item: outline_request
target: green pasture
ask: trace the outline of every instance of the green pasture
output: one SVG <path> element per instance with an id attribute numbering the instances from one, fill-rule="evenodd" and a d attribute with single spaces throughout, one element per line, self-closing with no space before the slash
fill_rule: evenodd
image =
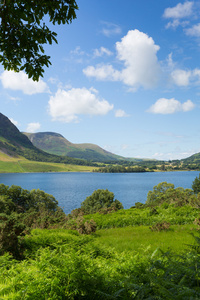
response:
<path id="1" fill-rule="evenodd" d="M 96 241 L 100 244 L 109 247 L 113 248 L 119 252 L 140 252 L 147 251 L 148 253 L 153 252 L 157 249 L 161 249 L 163 251 L 167 251 L 171 250 L 177 253 L 188 251 L 188 245 L 194 244 L 194 239 L 191 233 L 195 233 L 197 226 L 192 224 L 188 225 L 177 225 L 171 226 L 168 231 L 152 231 L 149 226 L 141 226 L 118 228 L 99 230 L 96 233 Z"/>
<path id="2" fill-rule="evenodd" d="M 0 173 L 20 173 L 41 172 L 91 172 L 95 168 L 88 166 L 70 165 L 59 163 L 51 163 L 39 162 L 24 160 L 14 159 L 11 161 L 0 161 Z"/>

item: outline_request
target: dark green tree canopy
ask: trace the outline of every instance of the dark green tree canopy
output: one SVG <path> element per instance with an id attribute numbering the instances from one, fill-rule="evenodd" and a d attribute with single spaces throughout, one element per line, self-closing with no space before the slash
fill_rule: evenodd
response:
<path id="1" fill-rule="evenodd" d="M 102 189 L 97 189 L 99 190 L 96 190 L 81 203 L 81 208 L 84 212 L 86 214 L 90 214 L 95 213 L 99 211 L 104 208 L 115 208 L 116 210 L 120 209 L 124 209 L 122 204 L 119 200 L 115 199 L 114 201 L 114 193 L 110 192 L 107 188 L 106 190 Z"/>
<path id="2" fill-rule="evenodd" d="M 195 194 L 200 193 L 200 175 L 199 173 L 199 177 L 196 177 L 192 184 L 192 189 L 194 190 Z"/>
<path id="3" fill-rule="evenodd" d="M 43 67 L 51 65 L 50 56 L 45 55 L 43 45 L 46 44 L 52 44 L 52 42 L 57 42 L 56 38 L 57 34 L 49 29 L 44 22 L 44 17 L 49 15 L 49 20 L 53 25 L 58 24 L 69 24 L 72 20 L 76 18 L 76 11 L 78 7 L 75 0 L 0 0 L 0 61 L 3 65 L 5 70 L 13 70 L 17 72 L 23 70 L 27 73 L 28 77 L 34 80 L 38 80 L 40 76 L 43 76 L 44 71 Z"/>
<path id="4" fill-rule="evenodd" d="M 146 204 L 151 206 L 154 205 L 156 206 L 165 203 L 173 204 L 178 205 L 180 206 L 189 204 L 190 205 L 199 207 L 199 199 L 194 195 L 194 191 L 191 189 L 185 189 L 181 187 L 175 188 L 174 189 L 174 184 L 169 183 L 165 182 L 162 182 L 157 185 L 153 187 L 153 191 L 149 191 L 147 197 Z"/>

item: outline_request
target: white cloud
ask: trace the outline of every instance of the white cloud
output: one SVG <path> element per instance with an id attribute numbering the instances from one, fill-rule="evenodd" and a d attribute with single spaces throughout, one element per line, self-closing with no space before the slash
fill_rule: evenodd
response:
<path id="1" fill-rule="evenodd" d="M 172 57 L 172 53 L 170 53 L 167 58 L 167 66 L 169 69 L 173 69 L 175 65 L 175 64 Z"/>
<path id="2" fill-rule="evenodd" d="M 99 99 L 97 95 L 98 92 L 94 89 L 89 90 L 85 88 L 72 88 L 71 90 L 67 90 L 59 89 L 54 96 L 50 97 L 48 110 L 50 115 L 52 116 L 53 120 L 56 120 L 68 123 L 71 122 L 75 122 L 79 121 L 78 119 L 78 115 L 91 115 L 89 116 L 98 115 L 106 115 L 109 111 L 113 109 L 113 105 L 107 101 L 103 99 Z"/>
<path id="3" fill-rule="evenodd" d="M 156 54 L 160 47 L 154 43 L 153 39 L 144 33 L 137 30 L 130 30 L 126 36 L 122 38 L 121 42 L 117 42 L 116 45 L 119 60 L 124 61 L 125 67 L 122 71 L 122 77 L 124 83 L 131 86 L 135 86 L 140 85 L 146 88 L 149 88 L 155 85 L 158 79 L 158 76 L 160 72 L 160 66 L 158 62 Z"/>
<path id="4" fill-rule="evenodd" d="M 42 80 L 40 79 L 38 82 L 28 78 L 27 74 L 26 74 L 22 71 L 19 72 L 9 71 L 6 70 L 1 74 L 0 79 L 4 88 L 14 90 L 20 90 L 25 94 L 30 95 L 40 93 L 44 93 L 49 91 L 47 84 Z"/>
<path id="5" fill-rule="evenodd" d="M 165 9 L 164 14 L 163 13 L 164 18 L 168 18 L 179 19 L 191 16 L 193 12 L 193 6 L 194 2 L 186 1 L 186 2 L 182 4 L 183 3 L 179 3 L 174 7 L 170 7 Z"/>
<path id="6" fill-rule="evenodd" d="M 160 160 L 170 160 L 181 159 L 186 158 L 194 154 L 194 153 L 198 153 L 200 151 L 195 149 L 190 150 L 190 149 L 186 152 L 181 151 L 181 149 L 179 148 L 175 148 L 172 152 L 164 153 L 158 153 L 158 152 L 153 154 L 152 157 L 153 158 Z"/>
<path id="7" fill-rule="evenodd" d="M 12 118 L 9 118 L 9 119 L 16 127 L 18 124 L 18 122 Z"/>
<path id="8" fill-rule="evenodd" d="M 182 111 L 184 112 L 191 111 L 194 107 L 195 106 L 193 102 L 190 100 L 185 101 L 187 102 L 182 103 L 179 101 L 173 98 L 169 99 L 163 98 L 161 98 L 157 100 L 156 103 L 151 106 L 147 112 L 157 114 L 171 114 Z"/>
<path id="9" fill-rule="evenodd" d="M 118 25 L 108 22 L 103 22 L 101 23 L 105 26 L 104 27 L 102 30 L 103 35 L 107 36 L 108 37 L 119 34 L 121 34 L 121 29 Z"/>
<path id="10" fill-rule="evenodd" d="M 186 35 L 190 36 L 199 37 L 200 37 L 200 23 L 197 24 L 190 28 L 186 29 L 185 30 Z"/>
<path id="11" fill-rule="evenodd" d="M 27 132 L 32 133 L 37 132 L 40 128 L 41 126 L 39 122 L 34 122 L 36 123 L 29 123 L 26 130 Z"/>
<path id="12" fill-rule="evenodd" d="M 185 27 L 185 26 L 189 24 L 189 22 L 187 21 L 183 21 L 181 22 L 177 19 L 174 20 L 169 22 L 168 22 L 166 26 L 164 27 L 167 29 L 171 28 L 174 29 L 175 29 L 179 26 Z"/>
<path id="13" fill-rule="evenodd" d="M 197 68 L 193 70 L 189 70 L 175 69 L 175 70 L 171 72 L 170 77 L 171 82 L 177 85 L 178 86 L 188 86 L 192 83 L 199 85 L 200 83 L 200 69 L 197 69 Z"/>
<path id="14" fill-rule="evenodd" d="M 197 68 L 193 70 L 193 77 L 196 78 L 197 78 L 196 84 L 200 85 L 200 69 L 197 69 Z"/>
<path id="15" fill-rule="evenodd" d="M 85 55 L 85 52 L 81 50 L 80 46 L 77 46 L 77 47 L 69 53 L 80 56 Z"/>
<path id="16" fill-rule="evenodd" d="M 170 28 L 174 29 L 178 27 L 180 25 L 180 21 L 176 19 L 175 20 L 168 22 L 166 26 L 165 26 L 167 29 Z"/>
<path id="17" fill-rule="evenodd" d="M 115 111 L 115 117 L 121 118 L 122 117 L 128 117 L 129 116 L 124 110 L 120 109 L 119 109 Z"/>
<path id="18" fill-rule="evenodd" d="M 186 71 L 181 69 L 178 69 L 174 70 L 171 74 L 171 78 L 173 82 L 174 83 L 178 86 L 188 86 L 190 82 L 190 78 L 192 74 L 192 72 L 190 71 Z"/>
<path id="19" fill-rule="evenodd" d="M 114 69 L 112 65 L 106 65 L 90 66 L 83 70 L 84 74 L 89 77 L 94 77 L 99 80 L 121 81 L 130 87 L 137 88 L 141 86 L 145 88 L 150 88 L 154 86 L 157 82 L 161 71 L 159 62 L 156 54 L 160 47 L 154 43 L 153 39 L 146 34 L 137 30 L 131 30 L 122 38 L 121 42 L 116 42 L 117 57 L 119 60 L 124 62 L 124 68 L 120 71 Z"/>
<path id="20" fill-rule="evenodd" d="M 104 54 L 110 56 L 113 54 L 110 50 L 104 47 L 100 47 L 100 49 L 95 49 L 94 52 L 94 56 L 96 57 L 100 57 L 104 55 Z"/>
<path id="21" fill-rule="evenodd" d="M 98 80 L 104 80 L 117 81 L 121 79 L 121 75 L 120 71 L 115 70 L 112 65 L 97 65 L 96 69 L 94 66 L 90 66 L 83 70 L 83 72 L 86 76 L 90 77 L 94 77 Z"/>

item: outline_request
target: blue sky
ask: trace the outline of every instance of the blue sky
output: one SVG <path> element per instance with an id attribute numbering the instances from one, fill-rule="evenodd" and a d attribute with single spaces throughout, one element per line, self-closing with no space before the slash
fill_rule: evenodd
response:
<path id="1" fill-rule="evenodd" d="M 124 3 L 118 0 L 78 0 L 77 18 L 70 25 L 50 26 L 58 35 L 58 45 L 45 46 L 46 54 L 51 56 L 52 66 L 45 70 L 45 76 L 38 82 L 34 82 L 22 72 L 16 73 L 5 71 L 0 67 L 0 79 L 1 111 L 17 126 L 20 131 L 33 132 L 41 132 L 50 131 L 60 133 L 72 143 L 94 143 L 111 152 L 127 157 L 150 158 L 169 160 L 185 158 L 200 151 L 200 124 L 199 120 L 200 92 L 200 1 L 190 1 L 128 0 Z"/>

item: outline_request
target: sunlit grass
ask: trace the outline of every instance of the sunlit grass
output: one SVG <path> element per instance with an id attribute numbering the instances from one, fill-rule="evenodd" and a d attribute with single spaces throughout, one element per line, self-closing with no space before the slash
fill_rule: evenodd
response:
<path id="1" fill-rule="evenodd" d="M 0 173 L 19 173 L 40 172 L 93 172 L 91 171 L 95 168 L 94 167 L 88 166 L 83 166 L 59 163 L 52 163 L 38 162 L 26 160 L 16 159 L 16 158 L 9 161 L 5 161 L 0 155 Z"/>
<path id="2" fill-rule="evenodd" d="M 146 249 L 153 251 L 158 248 L 164 251 L 172 250 L 178 253 L 188 250 L 188 245 L 194 244 L 194 239 L 191 234 L 196 226 L 194 225 L 175 225 L 170 227 L 171 229 L 168 231 L 161 231 L 159 232 L 151 231 L 149 227 L 147 226 L 126 227 L 122 228 L 115 228 L 103 230 L 98 230 L 96 234 L 98 243 L 108 247 L 114 247 L 118 252 L 129 251 L 138 251 Z"/>

